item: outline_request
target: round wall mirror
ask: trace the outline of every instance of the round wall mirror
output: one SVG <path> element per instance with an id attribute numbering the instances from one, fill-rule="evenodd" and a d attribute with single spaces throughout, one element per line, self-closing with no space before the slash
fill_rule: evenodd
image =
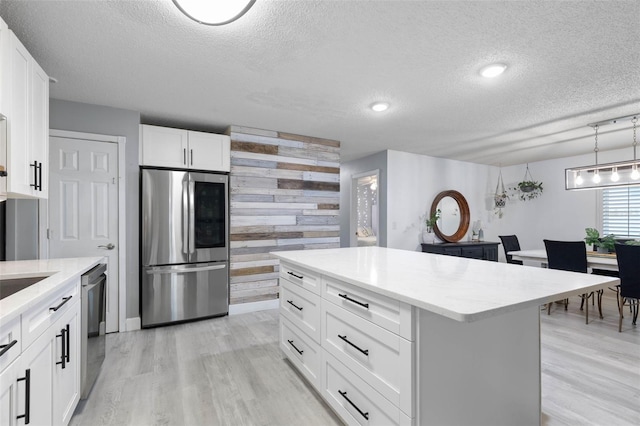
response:
<path id="1" fill-rule="evenodd" d="M 438 209 L 441 211 L 440 217 L 434 229 L 436 236 L 442 240 L 448 242 L 456 242 L 462 239 L 466 234 L 468 230 L 470 221 L 470 213 L 468 204 L 465 198 L 460 192 L 452 190 L 440 192 L 435 198 L 431 207 L 430 215 L 433 216 Z"/>

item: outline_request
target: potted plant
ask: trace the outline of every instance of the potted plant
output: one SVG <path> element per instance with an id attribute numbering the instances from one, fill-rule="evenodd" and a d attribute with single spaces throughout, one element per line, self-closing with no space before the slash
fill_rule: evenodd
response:
<path id="1" fill-rule="evenodd" d="M 423 242 L 427 244 L 431 244 L 434 242 L 435 238 L 433 231 L 433 229 L 437 223 L 441 215 L 441 210 L 437 209 L 433 214 L 425 219 L 425 229 L 423 233 Z"/>
<path id="2" fill-rule="evenodd" d="M 513 187 L 511 189 L 518 192 L 520 200 L 524 201 L 529 200 L 536 198 L 542 194 L 543 190 L 543 186 L 542 182 L 535 181 L 532 177 L 527 164 L 527 166 L 523 180 Z"/>
<path id="3" fill-rule="evenodd" d="M 585 228 L 586 233 L 585 242 L 590 245 L 593 245 L 593 250 L 602 253 L 609 253 L 614 251 L 615 247 L 615 238 L 614 234 L 609 234 L 603 237 L 601 237 L 598 230 L 594 228 Z"/>

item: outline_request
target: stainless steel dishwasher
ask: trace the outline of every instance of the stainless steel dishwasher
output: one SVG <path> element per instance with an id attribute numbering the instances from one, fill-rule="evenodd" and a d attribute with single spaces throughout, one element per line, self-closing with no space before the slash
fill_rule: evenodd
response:
<path id="1" fill-rule="evenodd" d="M 82 319 L 81 338 L 81 399 L 87 398 L 97 378 L 105 358 L 106 302 L 106 264 L 99 264 L 81 276 L 82 292 L 81 321 Z"/>

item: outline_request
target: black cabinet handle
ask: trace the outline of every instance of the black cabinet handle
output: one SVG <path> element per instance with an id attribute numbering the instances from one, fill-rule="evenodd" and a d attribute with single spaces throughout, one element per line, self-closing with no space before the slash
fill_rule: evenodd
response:
<path id="1" fill-rule="evenodd" d="M 66 362 L 69 363 L 70 361 L 70 326 L 68 323 L 66 326 L 66 354 L 65 352 L 66 358 Z"/>
<path id="2" fill-rule="evenodd" d="M 0 355 L 0 356 L 4 355 L 7 352 L 18 342 L 17 340 L 13 340 L 8 344 L 0 345 L 0 350 L 1 348 Z"/>
<path id="3" fill-rule="evenodd" d="M 30 369 L 25 369 L 25 377 L 19 378 L 17 380 L 18 382 L 25 381 L 25 414 L 16 416 L 17 419 L 24 418 L 25 420 L 25 425 L 30 423 Z"/>
<path id="4" fill-rule="evenodd" d="M 346 294 L 340 294 L 339 292 L 338 296 L 353 303 L 357 304 L 364 307 L 368 309 L 369 308 L 369 304 L 358 301 L 351 298 Z"/>
<path id="5" fill-rule="evenodd" d="M 291 304 L 294 307 L 300 311 L 304 310 L 303 309 L 303 307 L 300 307 L 295 304 L 294 304 L 292 300 L 287 300 L 287 303 Z"/>
<path id="6" fill-rule="evenodd" d="M 185 165 L 187 164 L 186 153 L 186 148 L 183 148 L 183 164 Z"/>
<path id="7" fill-rule="evenodd" d="M 369 353 L 368 349 L 366 349 L 364 350 L 359 347 L 353 343 L 348 340 L 346 335 L 343 336 L 338 334 L 338 337 L 362 353 L 367 356 L 369 355 Z"/>
<path id="8" fill-rule="evenodd" d="M 31 165 L 29 166 L 34 168 L 34 183 L 32 184 L 30 184 L 30 186 L 37 190 L 38 188 L 38 162 L 34 160 L 33 164 L 29 164 Z"/>
<path id="9" fill-rule="evenodd" d="M 305 277 L 296 274 L 292 272 L 286 272 L 290 275 L 294 276 L 294 277 L 299 279 L 303 279 Z"/>
<path id="10" fill-rule="evenodd" d="M 193 149 L 190 149 L 190 165 L 193 165 Z"/>
<path id="11" fill-rule="evenodd" d="M 364 412 L 347 397 L 347 393 L 346 391 L 342 392 L 343 391 L 338 390 L 339 394 L 354 408 L 366 419 L 368 420 L 369 418 L 369 414 L 368 412 Z"/>
<path id="12" fill-rule="evenodd" d="M 66 340 L 66 336 L 67 330 L 63 328 L 60 335 L 56 335 L 56 337 L 61 337 L 62 339 L 61 352 L 61 356 L 60 361 L 56 362 L 56 365 L 61 365 L 63 370 L 64 369 L 66 368 L 66 349 L 67 345 Z"/>
<path id="13" fill-rule="evenodd" d="M 67 296 L 69 297 L 63 297 L 62 300 L 63 300 L 60 304 L 55 307 L 50 307 L 49 310 L 54 312 L 61 308 L 62 306 L 72 298 L 72 296 Z"/>
<path id="14" fill-rule="evenodd" d="M 40 162 L 38 166 L 38 186 L 36 189 L 40 191 L 42 191 L 42 163 Z"/>
<path id="15" fill-rule="evenodd" d="M 294 345 L 292 340 L 287 340 L 290 345 L 301 355 L 302 355 L 304 351 L 302 350 L 300 350 Z"/>

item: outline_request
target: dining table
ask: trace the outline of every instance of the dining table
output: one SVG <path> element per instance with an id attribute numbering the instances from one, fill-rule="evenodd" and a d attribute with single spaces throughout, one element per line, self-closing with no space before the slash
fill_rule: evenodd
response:
<path id="1" fill-rule="evenodd" d="M 601 253 L 593 251 L 587 251 L 587 266 L 588 268 L 612 271 L 618 271 L 618 266 L 615 253 Z M 547 254 L 545 249 L 534 249 L 532 250 L 527 250 L 511 251 L 507 253 L 512 256 L 514 260 L 538 262 L 546 266 L 547 262 Z"/>

